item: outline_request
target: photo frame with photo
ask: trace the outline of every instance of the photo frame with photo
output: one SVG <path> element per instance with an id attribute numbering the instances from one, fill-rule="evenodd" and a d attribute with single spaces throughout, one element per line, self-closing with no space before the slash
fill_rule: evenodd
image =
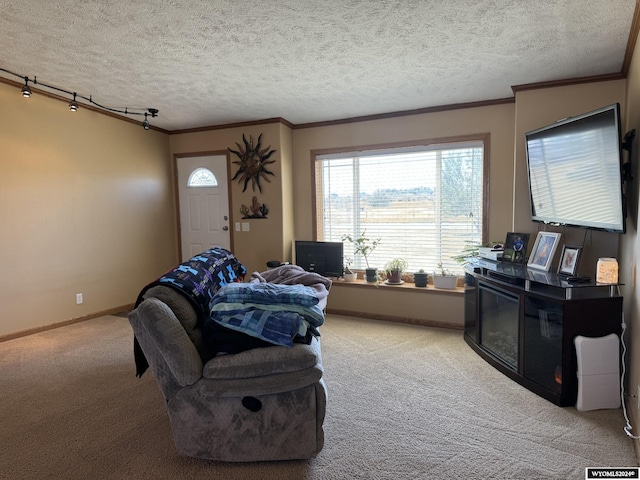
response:
<path id="1" fill-rule="evenodd" d="M 574 276 L 576 275 L 578 263 L 582 249 L 582 248 L 578 246 L 564 245 L 561 254 L 557 272 L 558 275 Z"/>
<path id="2" fill-rule="evenodd" d="M 525 263 L 530 233 L 526 233 L 508 232 L 505 241 L 503 254 L 501 258 L 503 262 L 519 263 L 521 264 Z"/>
<path id="3" fill-rule="evenodd" d="M 549 271 L 558 245 L 561 237 L 561 233 L 547 232 L 538 232 L 537 237 L 527 264 L 528 268 L 536 269 L 545 271 Z"/>

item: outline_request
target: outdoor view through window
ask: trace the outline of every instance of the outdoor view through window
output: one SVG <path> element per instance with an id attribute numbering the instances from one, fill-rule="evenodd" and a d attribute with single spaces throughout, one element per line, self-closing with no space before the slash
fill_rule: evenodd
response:
<path id="1" fill-rule="evenodd" d="M 382 269 L 385 263 L 400 256 L 408 261 L 410 271 L 424 270 L 428 272 L 435 271 L 439 263 L 452 272 L 461 273 L 461 265 L 451 258 L 461 252 L 468 242 L 482 243 L 484 194 L 483 189 L 484 146 L 481 140 L 453 143 L 316 155 L 316 200 L 318 241 L 340 241 L 345 233 L 357 237 L 364 231 L 369 239 L 380 239 L 380 243 L 369 258 L 370 266 Z M 363 258 L 354 258 L 352 244 L 345 242 L 344 256 L 353 258 L 355 268 L 365 268 Z"/>

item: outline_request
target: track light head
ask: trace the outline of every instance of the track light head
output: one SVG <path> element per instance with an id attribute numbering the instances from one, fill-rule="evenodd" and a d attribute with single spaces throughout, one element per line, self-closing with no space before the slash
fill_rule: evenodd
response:
<path id="1" fill-rule="evenodd" d="M 21 93 L 24 98 L 28 98 L 31 96 L 32 92 L 29 86 L 28 85 L 29 80 L 28 77 L 25 77 L 25 84 L 22 88 Z"/>
<path id="2" fill-rule="evenodd" d="M 145 130 L 149 130 L 150 129 L 150 125 L 148 120 L 147 118 L 148 114 L 145 112 L 144 114 L 145 118 L 143 122 L 142 121 L 142 125 Z"/>
<path id="3" fill-rule="evenodd" d="M 148 108 L 148 112 L 151 114 L 152 118 L 154 118 L 158 115 L 159 111 L 158 109 L 154 108 Z M 145 116 L 146 118 L 146 114 L 145 112 Z"/>
<path id="4" fill-rule="evenodd" d="M 69 108 L 71 112 L 77 112 L 77 111 L 79 108 L 79 106 L 76 100 L 76 93 L 73 93 L 73 99 L 69 104 Z"/>

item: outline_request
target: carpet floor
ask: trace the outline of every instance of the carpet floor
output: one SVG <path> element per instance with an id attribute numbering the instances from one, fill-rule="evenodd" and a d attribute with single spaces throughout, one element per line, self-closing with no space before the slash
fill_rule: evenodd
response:
<path id="1" fill-rule="evenodd" d="M 463 342 L 462 332 L 330 315 L 321 329 L 325 377 L 329 393 L 325 430 L 325 447 L 314 460 L 243 464 L 228 464 L 183 457 L 175 452 L 163 399 L 150 372 L 139 379 L 135 377 L 132 350 L 133 335 L 126 317 L 107 316 L 0 343 L 0 475 L 1 479 L 239 479 L 479 479 L 585 479 L 585 467 L 637 466 L 633 443 L 623 432 L 624 421 L 621 409 L 579 412 L 573 407 L 560 408 L 526 390 L 488 365 Z"/>

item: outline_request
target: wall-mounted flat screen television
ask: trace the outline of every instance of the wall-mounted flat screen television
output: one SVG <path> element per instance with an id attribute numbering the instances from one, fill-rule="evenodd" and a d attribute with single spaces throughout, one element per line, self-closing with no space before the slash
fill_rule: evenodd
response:
<path id="1" fill-rule="evenodd" d="M 614 104 L 588 113 L 562 120 L 555 123 L 526 133 L 526 152 L 531 208 L 531 217 L 533 221 L 556 225 L 586 228 L 621 233 L 625 232 L 625 210 L 622 169 L 622 145 L 619 104 Z"/>
<path id="2" fill-rule="evenodd" d="M 343 242 L 295 241 L 295 259 L 296 265 L 302 267 L 305 271 L 312 272 L 328 277 L 338 277 L 342 275 L 343 271 Z"/>

